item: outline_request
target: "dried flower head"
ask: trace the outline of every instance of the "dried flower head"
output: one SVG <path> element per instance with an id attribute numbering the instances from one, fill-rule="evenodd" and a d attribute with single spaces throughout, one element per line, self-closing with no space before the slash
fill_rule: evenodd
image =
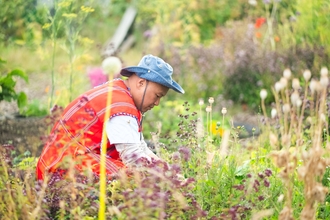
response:
<path id="1" fill-rule="evenodd" d="M 300 84 L 298 79 L 296 78 L 295 77 L 292 81 L 292 88 L 296 90 L 298 90 L 300 88 Z"/>
<path id="2" fill-rule="evenodd" d="M 287 103 L 283 105 L 282 109 L 284 113 L 289 113 L 290 111 L 290 105 Z"/>
<path id="3" fill-rule="evenodd" d="M 271 117 L 274 118 L 275 118 L 277 114 L 277 111 L 274 107 L 271 111 Z"/>
<path id="4" fill-rule="evenodd" d="M 210 97 L 208 101 L 211 105 L 212 104 L 214 103 L 214 98 L 212 97 Z"/>
<path id="5" fill-rule="evenodd" d="M 212 107 L 211 106 L 207 106 L 206 108 L 206 112 L 211 112 L 212 111 Z"/>
<path id="6" fill-rule="evenodd" d="M 310 90 L 311 90 L 312 94 L 315 93 L 315 92 L 317 88 L 317 84 L 318 84 L 316 80 L 314 79 L 312 79 L 309 86 Z"/>
<path id="7" fill-rule="evenodd" d="M 311 71 L 310 70 L 306 70 L 303 72 L 303 76 L 306 82 L 310 80 L 311 76 Z"/>
<path id="8" fill-rule="evenodd" d="M 204 100 L 203 99 L 199 99 L 199 103 L 200 107 L 202 105 L 204 105 Z"/>
<path id="9" fill-rule="evenodd" d="M 320 73 L 321 77 L 324 76 L 328 76 L 328 71 L 327 67 L 322 67 Z"/>
<path id="10" fill-rule="evenodd" d="M 282 77 L 281 76 L 280 83 L 282 84 L 282 88 L 283 88 L 287 87 L 288 81 L 286 78 Z"/>
<path id="11" fill-rule="evenodd" d="M 112 56 L 110 56 L 103 60 L 102 64 L 102 68 L 106 74 L 114 74 L 118 73 L 121 69 L 122 68 L 122 64 L 119 58 Z"/>
<path id="12" fill-rule="evenodd" d="M 260 91 L 260 96 L 263 101 L 267 96 L 267 90 L 263 89 Z"/>
<path id="13" fill-rule="evenodd" d="M 224 115 L 227 113 L 227 109 L 224 107 L 223 106 L 221 113 Z"/>
<path id="14" fill-rule="evenodd" d="M 295 90 L 291 95 L 291 101 L 292 105 L 294 105 L 295 106 L 297 101 L 299 98 L 299 93 Z"/>
<path id="15" fill-rule="evenodd" d="M 274 88 L 275 86 L 275 90 L 277 93 L 283 89 L 283 87 L 280 81 L 278 82 L 276 82 Z"/>
<path id="16" fill-rule="evenodd" d="M 320 85 L 321 83 L 322 88 L 327 88 L 327 87 L 329 83 L 329 79 L 327 75 L 322 75 L 320 81 Z"/>
<path id="17" fill-rule="evenodd" d="M 291 75 L 291 70 L 288 68 L 287 68 L 283 71 L 283 75 L 286 79 L 290 79 Z"/>

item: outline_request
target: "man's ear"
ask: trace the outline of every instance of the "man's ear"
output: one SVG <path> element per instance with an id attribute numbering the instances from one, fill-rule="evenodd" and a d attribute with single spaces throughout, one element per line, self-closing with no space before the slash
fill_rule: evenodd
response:
<path id="1" fill-rule="evenodd" d="M 142 78 L 139 78 L 137 81 L 137 87 L 140 88 L 144 88 L 145 84 L 146 84 L 146 80 Z"/>

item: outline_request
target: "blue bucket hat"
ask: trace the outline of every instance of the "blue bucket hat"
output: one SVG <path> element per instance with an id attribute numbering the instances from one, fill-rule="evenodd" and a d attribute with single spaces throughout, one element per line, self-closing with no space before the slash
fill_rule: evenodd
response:
<path id="1" fill-rule="evenodd" d="M 175 91 L 183 94 L 184 92 L 183 88 L 176 82 L 172 79 L 173 68 L 167 63 L 162 59 L 160 58 L 149 54 L 144 56 L 139 63 L 138 66 L 134 66 L 123 68 L 120 73 L 122 75 L 128 77 L 135 73 L 141 78 L 160 84 L 174 90 Z"/>

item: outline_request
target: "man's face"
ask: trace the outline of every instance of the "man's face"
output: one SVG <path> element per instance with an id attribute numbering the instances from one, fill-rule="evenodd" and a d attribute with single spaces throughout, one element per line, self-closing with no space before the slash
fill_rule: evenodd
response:
<path id="1" fill-rule="evenodd" d="M 166 95 L 169 89 L 169 88 L 164 86 L 160 84 L 149 81 L 147 84 L 147 80 L 142 79 L 139 83 L 138 91 L 133 95 L 134 101 L 138 109 L 142 112 L 146 112 L 150 110 L 155 106 L 158 106 L 162 97 Z M 141 107 L 142 99 L 144 92 L 145 90 L 145 94 L 142 106 L 142 109 Z"/>

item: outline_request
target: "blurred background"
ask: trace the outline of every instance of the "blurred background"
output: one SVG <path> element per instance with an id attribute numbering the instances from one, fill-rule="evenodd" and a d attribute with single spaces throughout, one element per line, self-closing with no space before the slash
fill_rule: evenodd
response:
<path id="1" fill-rule="evenodd" d="M 5 94 L 4 85 L 0 91 L 0 114 L 3 119 L 14 114 L 26 117 L 38 117 L 47 115 L 54 104 L 65 107 L 76 96 L 92 87 L 93 73 L 102 72 L 101 63 L 107 56 L 117 56 L 122 62 L 123 67 L 137 64 L 143 55 L 150 53 L 161 57 L 173 66 L 174 70 L 173 78 L 187 91 L 183 96 L 170 91 L 159 107 L 150 112 L 146 118 L 145 127 L 147 134 L 156 127 L 155 122 L 161 121 L 164 133 L 171 132 L 178 114 L 184 108 L 183 103 L 188 102 L 192 108 L 205 110 L 210 96 L 215 100 L 213 105 L 214 121 L 221 120 L 221 109 L 225 107 L 232 116 L 242 111 L 251 115 L 260 113 L 260 90 L 265 87 L 269 93 L 265 104 L 272 104 L 271 88 L 281 77 L 285 68 L 289 68 L 294 76 L 301 76 L 304 70 L 310 69 L 313 75 L 317 75 L 322 66 L 328 66 L 330 45 L 330 21 L 329 17 L 330 5 L 326 0 L 177 0 L 170 1 L 160 0 L 78 0 L 0 0 L 0 73 L 3 78 L 16 69 L 23 71 L 14 75 L 11 93 Z"/>

